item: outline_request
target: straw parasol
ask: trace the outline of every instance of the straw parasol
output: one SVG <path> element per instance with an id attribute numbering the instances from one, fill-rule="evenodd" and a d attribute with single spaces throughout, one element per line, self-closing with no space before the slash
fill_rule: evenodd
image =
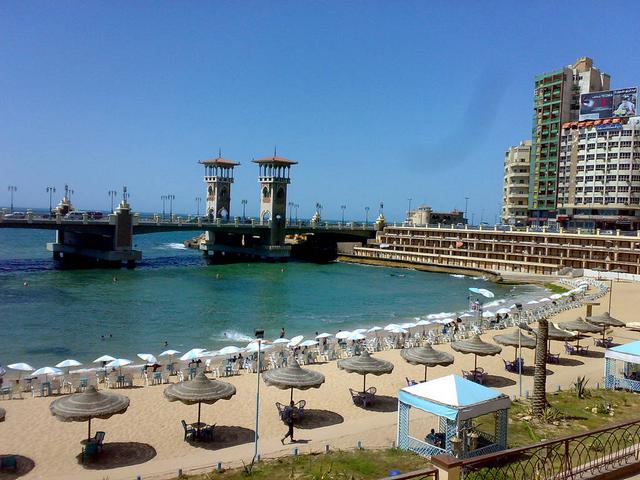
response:
<path id="1" fill-rule="evenodd" d="M 383 374 L 392 373 L 394 366 L 391 362 L 372 357 L 366 349 L 359 356 L 355 356 L 345 359 L 337 361 L 337 367 L 350 373 L 355 373 L 363 375 L 363 391 L 366 391 L 366 374 L 372 374 L 378 376 Z"/>
<path id="2" fill-rule="evenodd" d="M 502 334 L 494 336 L 493 340 L 497 343 L 504 346 L 513 346 L 514 348 L 516 357 L 514 358 L 517 360 L 519 354 L 518 349 L 520 347 L 535 349 L 537 341 L 537 339 L 530 335 L 526 335 L 519 330 L 508 334 Z"/>
<path id="3" fill-rule="evenodd" d="M 458 341 L 451 344 L 451 346 L 454 350 L 465 354 L 469 353 L 474 354 L 474 370 L 477 370 L 477 356 L 492 356 L 500 353 L 502 349 L 497 345 L 485 342 L 476 333 L 472 338 Z"/>
<path id="4" fill-rule="evenodd" d="M 167 387 L 164 391 L 165 398 L 170 401 L 179 401 L 188 405 L 198 404 L 198 412 L 197 429 L 199 434 L 201 414 L 201 403 L 212 404 L 219 400 L 229 400 L 236 392 L 236 388 L 232 384 L 207 378 L 203 371 L 196 375 L 194 379 L 173 384 Z"/>
<path id="5" fill-rule="evenodd" d="M 603 341 L 605 337 L 607 327 L 623 327 L 627 325 L 625 323 L 615 318 L 610 316 L 609 312 L 604 312 L 603 314 L 591 316 L 586 318 L 587 322 L 600 326 L 602 329 Z"/>
<path id="6" fill-rule="evenodd" d="M 581 333 L 599 333 L 601 328 L 591 323 L 586 322 L 581 316 L 576 319 L 568 322 L 560 323 L 558 327 L 571 331 L 575 331 Z M 578 335 L 577 341 L 577 345 L 579 346 L 580 336 Z"/>
<path id="7" fill-rule="evenodd" d="M 5 420 L 6 413 L 5 409 L 0 408 L 0 422 L 4 422 Z"/>
<path id="8" fill-rule="evenodd" d="M 265 371 L 262 375 L 264 382 L 269 386 L 274 386 L 282 390 L 291 389 L 291 401 L 293 401 L 293 389 L 306 390 L 312 388 L 319 388 L 325 381 L 325 377 L 322 373 L 307 369 L 301 368 L 298 362 L 294 360 L 290 366 Z"/>
<path id="9" fill-rule="evenodd" d="M 90 386 L 83 392 L 59 398 L 53 401 L 49 407 L 52 414 L 62 421 L 88 421 L 88 439 L 91 439 L 91 420 L 94 418 L 106 419 L 116 414 L 121 414 L 125 412 L 129 406 L 130 401 L 128 397 L 120 394 L 98 392 L 94 386 Z"/>
<path id="10" fill-rule="evenodd" d="M 433 348 L 429 343 L 424 346 L 416 347 L 408 349 L 402 349 L 400 353 L 402 358 L 409 363 L 415 365 L 424 365 L 424 380 L 426 383 L 427 377 L 427 367 L 446 366 L 450 365 L 454 362 L 454 358 L 452 354 L 433 349 Z"/>
<path id="11" fill-rule="evenodd" d="M 577 336 L 574 333 L 566 330 L 560 329 L 555 323 L 549 322 L 548 325 L 548 351 L 550 351 L 551 340 L 568 341 L 573 339 Z"/>

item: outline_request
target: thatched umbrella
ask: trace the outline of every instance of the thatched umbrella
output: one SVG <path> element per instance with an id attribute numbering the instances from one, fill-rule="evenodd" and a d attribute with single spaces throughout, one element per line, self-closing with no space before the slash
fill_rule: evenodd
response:
<path id="1" fill-rule="evenodd" d="M 287 367 L 268 370 L 262 374 L 263 381 L 269 386 L 274 386 L 282 390 L 291 389 L 291 401 L 293 401 L 293 389 L 306 390 L 312 388 L 319 388 L 325 382 L 325 378 L 323 374 L 309 369 L 305 369 L 301 368 L 298 362 L 294 360 L 291 365 Z"/>
<path id="2" fill-rule="evenodd" d="M 59 398 L 53 401 L 49 407 L 52 414 L 62 421 L 88 421 L 88 439 L 91 439 L 91 420 L 94 418 L 106 419 L 116 414 L 123 414 L 127 409 L 130 402 L 129 398 L 123 395 L 114 393 L 106 393 L 97 391 L 94 386 L 90 386 L 83 392 Z"/>
<path id="3" fill-rule="evenodd" d="M 575 331 L 581 333 L 599 333 L 601 328 L 591 323 L 586 322 L 581 316 L 576 319 L 568 322 L 560 323 L 558 327 L 571 331 Z M 579 347 L 580 337 L 578 334 L 577 340 L 577 344 Z"/>
<path id="4" fill-rule="evenodd" d="M 518 348 L 522 347 L 531 349 L 535 349 L 537 341 L 535 337 L 524 334 L 520 330 L 507 334 L 494 335 L 493 340 L 499 344 L 506 346 L 513 346 L 515 351 L 515 360 L 516 362 L 519 355 Z"/>
<path id="5" fill-rule="evenodd" d="M 221 399 L 228 400 L 237 392 L 235 386 L 229 383 L 216 380 L 211 380 L 201 371 L 194 379 L 173 384 L 167 387 L 164 391 L 165 398 L 170 401 L 179 401 L 188 405 L 198 404 L 198 411 L 197 430 L 199 435 L 201 421 L 201 403 L 212 404 Z"/>
<path id="6" fill-rule="evenodd" d="M 0 408 L 0 422 L 4 422 L 5 420 L 6 413 L 5 409 Z"/>
<path id="7" fill-rule="evenodd" d="M 558 328 L 558 327 L 555 323 L 549 322 L 548 325 L 548 350 L 550 352 L 551 340 L 568 341 L 573 339 L 577 336 L 572 332 Z"/>
<path id="8" fill-rule="evenodd" d="M 337 367 L 351 373 L 355 373 L 363 375 L 363 392 L 366 391 L 366 374 L 372 374 L 378 376 L 383 374 L 392 373 L 394 366 L 391 362 L 372 357 L 366 349 L 359 356 L 355 356 L 345 359 L 337 361 Z"/>
<path id="9" fill-rule="evenodd" d="M 591 316 L 586 318 L 587 322 L 600 326 L 602 329 L 603 341 L 605 337 L 607 327 L 623 327 L 627 325 L 625 323 L 615 318 L 610 316 L 609 312 L 604 312 L 603 314 Z"/>
<path id="10" fill-rule="evenodd" d="M 437 366 L 446 366 L 451 365 L 454 361 L 454 357 L 452 354 L 433 349 L 433 348 L 429 343 L 424 346 L 417 347 L 406 349 L 402 349 L 400 353 L 402 358 L 409 363 L 415 365 L 424 365 L 424 381 L 427 381 L 427 368 Z"/>
<path id="11" fill-rule="evenodd" d="M 498 346 L 490 343 L 484 342 L 476 333 L 472 338 L 454 342 L 450 345 L 454 350 L 465 354 L 469 353 L 474 354 L 474 370 L 477 370 L 477 356 L 492 356 L 500 353 L 502 349 Z"/>

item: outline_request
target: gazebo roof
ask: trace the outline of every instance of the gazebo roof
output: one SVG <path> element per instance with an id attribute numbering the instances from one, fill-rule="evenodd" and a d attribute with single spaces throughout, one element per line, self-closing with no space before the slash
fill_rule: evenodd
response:
<path id="1" fill-rule="evenodd" d="M 274 156 L 257 159 L 252 161 L 253 163 L 262 164 L 271 164 L 288 166 L 290 165 L 294 165 L 298 163 L 297 161 L 290 160 L 286 158 L 274 155 Z"/>
<path id="2" fill-rule="evenodd" d="M 213 166 L 230 167 L 232 168 L 241 164 L 235 161 L 223 158 L 220 156 L 218 157 L 199 161 L 200 164 L 207 166 Z"/>
<path id="3" fill-rule="evenodd" d="M 605 350 L 605 357 L 623 361 L 631 363 L 640 363 L 640 341 L 635 341 L 623 345 L 619 345 Z"/>
<path id="4" fill-rule="evenodd" d="M 400 389 L 399 400 L 405 403 L 442 417 L 461 420 L 477 417 L 488 413 L 509 408 L 511 402 L 509 397 L 497 391 L 465 379 L 457 375 L 449 375 Z"/>

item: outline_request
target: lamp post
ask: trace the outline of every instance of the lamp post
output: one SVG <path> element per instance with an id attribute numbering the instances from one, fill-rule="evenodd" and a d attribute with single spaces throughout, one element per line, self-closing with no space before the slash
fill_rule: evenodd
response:
<path id="1" fill-rule="evenodd" d="M 10 193 L 10 212 L 13 213 L 14 205 L 14 194 L 17 190 L 17 187 L 12 185 L 10 185 L 8 186 L 8 190 Z"/>
<path id="2" fill-rule="evenodd" d="M 197 217 L 199 217 L 200 204 L 202 200 L 202 198 L 200 197 L 196 197 L 195 199 L 197 206 L 196 218 Z"/>
<path id="3" fill-rule="evenodd" d="M 293 223 L 292 222 L 292 212 L 294 205 L 294 203 L 292 202 L 288 202 L 289 214 L 289 224 Z"/>
<path id="4" fill-rule="evenodd" d="M 172 206 L 174 198 L 175 200 L 175 195 L 171 194 L 170 194 L 167 196 L 170 204 L 169 210 L 170 218 L 171 223 L 173 220 L 173 211 Z"/>
<path id="5" fill-rule="evenodd" d="M 76 192 L 67 185 L 65 185 L 66 196 L 67 196 L 69 203 L 71 203 L 71 196 Z"/>
<path id="6" fill-rule="evenodd" d="M 108 193 L 109 198 L 110 196 L 111 203 L 110 201 L 111 208 L 112 209 L 109 211 L 113 213 L 114 209 L 114 199 L 117 195 L 117 191 L 113 190 L 109 190 Z"/>
<path id="7" fill-rule="evenodd" d="M 298 212 L 299 204 L 296 203 L 294 206 L 295 210 L 295 222 L 298 223 Z"/>
<path id="8" fill-rule="evenodd" d="M 166 208 L 165 210 L 166 201 L 168 198 L 168 196 L 166 195 L 161 195 L 162 205 L 162 217 L 163 221 L 165 218 Z"/>
<path id="9" fill-rule="evenodd" d="M 242 212 L 243 222 L 246 221 L 246 206 L 248 202 L 246 199 L 242 199 L 241 201 L 242 207 Z"/>
<path id="10" fill-rule="evenodd" d="M 256 375 L 257 379 L 256 400 L 255 434 L 254 437 L 254 451 L 253 464 L 258 458 L 258 452 L 259 430 L 259 412 L 260 390 L 261 357 L 261 343 L 264 336 L 264 330 L 260 329 L 255 329 L 255 336 L 258 342 L 257 357 L 257 362 Z"/>
<path id="11" fill-rule="evenodd" d="M 370 207 L 368 206 L 366 206 L 364 207 L 365 211 L 365 226 L 368 225 L 368 219 Z"/>
<path id="12" fill-rule="evenodd" d="M 379 207 L 379 214 L 382 214 L 383 212 L 384 205 L 383 202 L 380 202 Z"/>
<path id="13" fill-rule="evenodd" d="M 341 205 L 340 207 L 342 211 L 342 216 L 341 223 L 344 224 L 344 218 L 346 207 L 346 205 Z"/>
<path id="14" fill-rule="evenodd" d="M 408 198 L 408 208 L 407 217 L 407 221 L 408 223 L 411 215 L 411 208 L 412 198 Z"/>
<path id="15" fill-rule="evenodd" d="M 52 195 L 56 192 L 56 188 L 52 186 L 47 186 L 46 189 L 46 191 L 49 195 L 49 212 L 51 215 L 52 209 Z"/>
<path id="16" fill-rule="evenodd" d="M 468 202 L 470 198 L 471 197 L 464 197 L 465 199 L 465 206 L 464 217 L 467 221 L 468 223 L 468 214 L 467 216 L 468 208 Z"/>

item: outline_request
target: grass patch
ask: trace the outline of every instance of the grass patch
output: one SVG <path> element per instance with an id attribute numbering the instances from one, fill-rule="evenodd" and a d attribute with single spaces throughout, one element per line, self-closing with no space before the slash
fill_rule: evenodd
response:
<path id="1" fill-rule="evenodd" d="M 570 290 L 569 289 L 559 285 L 552 283 L 544 283 L 544 288 L 550 291 L 555 294 L 561 294 L 566 292 Z"/>
<path id="2" fill-rule="evenodd" d="M 255 466 L 251 476 L 247 476 L 242 469 L 234 469 L 221 472 L 215 472 L 194 476 L 182 477 L 192 480 L 236 480 L 249 478 L 258 480 L 277 479 L 314 480 L 359 480 L 378 479 L 387 476 L 391 470 L 399 470 L 404 473 L 428 467 L 428 463 L 424 458 L 412 453 L 396 449 L 385 450 L 360 450 L 347 452 L 339 451 L 326 454 L 316 454 L 262 461 Z"/>

